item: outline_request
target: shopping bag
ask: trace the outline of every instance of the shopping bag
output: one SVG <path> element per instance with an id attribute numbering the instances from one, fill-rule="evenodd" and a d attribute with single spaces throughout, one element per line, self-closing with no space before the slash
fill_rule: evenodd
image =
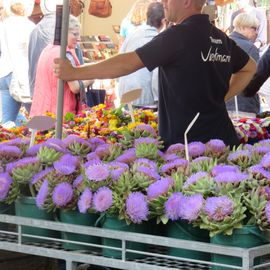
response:
<path id="1" fill-rule="evenodd" d="M 93 89 L 90 87 L 87 88 L 86 97 L 86 102 L 89 107 L 92 107 L 100 104 L 104 104 L 106 94 L 106 90 L 102 89 Z"/>
<path id="2" fill-rule="evenodd" d="M 31 97 L 30 96 L 30 89 L 28 84 L 26 85 L 20 82 L 14 72 L 13 71 L 9 87 L 9 92 L 12 97 L 18 102 L 27 103 L 31 103 L 32 101 Z"/>
<path id="3" fill-rule="evenodd" d="M 90 3 L 88 11 L 89 14 L 98 17 L 105 18 L 111 16 L 112 10 L 112 6 L 110 0 L 90 0 Z"/>

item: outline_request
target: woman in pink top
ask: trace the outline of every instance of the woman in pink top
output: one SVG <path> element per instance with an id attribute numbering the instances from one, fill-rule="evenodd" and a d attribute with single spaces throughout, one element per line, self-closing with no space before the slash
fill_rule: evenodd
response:
<path id="1" fill-rule="evenodd" d="M 57 106 L 58 79 L 54 76 L 53 71 L 53 59 L 60 56 L 60 46 L 56 45 L 49 44 L 42 52 L 38 62 L 36 75 L 34 95 L 30 113 L 30 117 L 37 115 L 43 115 L 47 112 L 51 112 L 56 114 Z M 79 66 L 80 64 L 75 52 L 75 48 L 80 37 L 80 25 L 78 20 L 75 16 L 70 16 L 69 23 L 68 42 L 67 55 L 69 60 L 70 58 L 73 65 Z M 75 95 L 80 92 L 80 82 L 78 81 L 69 81 L 64 83 L 64 96 L 63 113 L 66 114 L 67 112 L 78 113 L 78 102 Z M 83 81 L 81 85 L 88 86 L 92 81 Z"/>

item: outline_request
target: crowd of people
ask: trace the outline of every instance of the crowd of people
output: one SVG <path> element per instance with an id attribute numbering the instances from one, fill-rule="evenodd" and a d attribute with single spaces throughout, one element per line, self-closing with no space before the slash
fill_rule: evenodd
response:
<path id="1" fill-rule="evenodd" d="M 1 18 L 0 27 L 0 43 L 1 47 L 0 68 L 1 120 L 3 126 L 10 127 L 23 124 L 26 119 L 20 112 L 21 107 L 31 116 L 41 115 L 47 112 L 56 113 L 57 95 L 57 78 L 53 75 L 52 68 L 53 57 L 57 57 L 60 53 L 60 45 L 54 45 L 54 36 L 56 16 L 56 4 L 63 4 L 62 0 L 40 0 L 40 8 L 43 14 L 42 18 L 36 25 L 28 18 L 32 11 L 34 4 L 34 0 L 0 0 L 0 14 Z M 64 98 L 64 112 L 71 112 L 78 113 L 85 104 L 85 88 L 93 82 L 89 80 L 65 83 Z M 67 57 L 73 65 L 78 66 L 84 64 L 82 51 L 78 43 L 80 40 L 80 24 L 78 19 L 74 16 L 70 15 L 68 32 Z M 71 10 L 74 15 L 79 16 L 83 9 Z M 21 94 L 15 96 L 14 89 L 19 89 Z"/>
<path id="2" fill-rule="evenodd" d="M 26 9 L 21 0 L 11 0 L 7 6 L 4 0 L 0 0 L 1 23 L 0 28 L 1 60 L 0 69 L 0 88 L 2 107 L 2 124 L 13 122 L 16 126 L 20 117 L 19 110 L 23 105 L 31 116 L 40 115 L 48 111 L 55 113 L 57 101 L 57 78 L 65 80 L 64 95 L 64 112 L 77 112 L 85 106 L 85 88 L 96 79 L 118 79 L 118 92 L 120 96 L 132 89 L 142 88 L 142 96 L 132 104 L 137 107 L 150 107 L 158 110 L 159 126 L 159 133 L 167 146 L 184 140 L 184 132 L 196 114 L 200 113 L 199 117 L 189 134 L 190 141 L 207 141 L 213 138 L 223 139 L 228 145 L 237 145 L 239 142 L 229 116 L 236 110 L 246 115 L 254 116 L 262 110 L 258 93 L 261 86 L 269 76 L 270 49 L 267 49 L 267 24 L 266 15 L 256 7 L 253 0 L 236 0 L 238 10 L 232 14 L 231 26 L 227 34 L 215 25 L 215 21 L 206 14 L 202 14 L 202 10 L 207 4 L 206 0 L 186 0 L 182 1 L 164 0 L 136 0 L 127 15 L 123 20 L 120 27 L 119 54 L 109 59 L 90 65 L 84 64 L 82 52 L 78 43 L 80 39 L 80 25 L 78 19 L 71 15 L 69 20 L 68 41 L 66 59 L 58 59 L 60 47 L 53 44 L 55 21 L 55 7 L 58 2 L 51 0 L 40 0 L 40 6 L 44 16 L 36 26 L 27 19 Z M 16 100 L 10 90 L 14 77 L 27 91 L 31 102 Z M 15 32 L 10 30 L 15 24 L 17 28 Z"/>

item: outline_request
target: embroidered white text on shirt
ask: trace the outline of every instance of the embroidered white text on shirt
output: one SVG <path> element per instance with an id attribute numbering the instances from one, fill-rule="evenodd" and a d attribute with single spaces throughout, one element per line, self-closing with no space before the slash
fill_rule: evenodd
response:
<path id="1" fill-rule="evenodd" d="M 212 47 L 210 47 L 210 48 L 207 55 L 205 57 L 202 51 L 201 52 L 201 56 L 203 61 L 206 62 L 219 62 L 226 63 L 230 62 L 231 58 L 231 56 L 230 55 L 220 54 L 218 52 L 218 48 L 216 48 L 214 52 L 212 49 Z"/>
<path id="2" fill-rule="evenodd" d="M 215 39 L 211 36 L 210 35 L 210 39 L 212 43 L 217 44 L 222 44 L 222 40 L 220 39 Z"/>

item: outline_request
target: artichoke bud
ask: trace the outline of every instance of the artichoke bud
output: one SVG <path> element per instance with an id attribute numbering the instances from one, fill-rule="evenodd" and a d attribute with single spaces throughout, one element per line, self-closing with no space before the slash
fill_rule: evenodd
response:
<path id="1" fill-rule="evenodd" d="M 118 144 L 113 144 L 111 145 L 110 146 L 109 151 L 109 155 L 107 157 L 103 158 L 103 162 L 104 161 L 108 162 L 113 161 L 119 156 L 123 153 L 123 151 L 122 147 Z"/>
<path id="2" fill-rule="evenodd" d="M 17 198 L 20 194 L 20 192 L 21 192 L 19 183 L 13 181 L 11 185 L 10 189 L 7 196 L 3 202 L 7 204 L 12 204 Z"/>
<path id="3" fill-rule="evenodd" d="M 55 161 L 59 160 L 59 159 L 62 155 L 62 153 L 56 151 L 55 149 L 46 147 L 41 147 L 37 155 L 38 158 L 41 163 L 47 165 L 52 165 Z"/>
<path id="4" fill-rule="evenodd" d="M 155 144 L 150 143 L 150 144 L 145 143 L 141 143 L 136 146 L 136 157 L 139 158 L 147 158 L 153 160 L 155 160 L 157 158 L 158 154 L 158 146 Z"/>
<path id="5" fill-rule="evenodd" d="M 89 145 L 80 143 L 75 141 L 71 143 L 70 143 L 67 148 L 73 155 L 79 156 L 86 157 L 87 154 L 91 152 L 91 147 Z"/>
<path id="6" fill-rule="evenodd" d="M 21 184 L 27 184 L 32 178 L 32 177 L 42 169 L 42 165 L 38 162 L 34 163 L 31 163 L 27 165 L 21 167 L 17 167 L 13 168 L 12 172 L 12 176 L 13 180 Z"/>
<path id="7" fill-rule="evenodd" d="M 185 188 L 184 186 L 183 188 L 183 192 L 186 194 L 190 195 L 194 194 L 199 193 L 203 194 L 205 196 L 210 195 L 214 190 L 214 182 L 212 178 L 206 177 L 202 177 L 204 178 L 199 179 L 196 183 L 192 184 Z"/>

